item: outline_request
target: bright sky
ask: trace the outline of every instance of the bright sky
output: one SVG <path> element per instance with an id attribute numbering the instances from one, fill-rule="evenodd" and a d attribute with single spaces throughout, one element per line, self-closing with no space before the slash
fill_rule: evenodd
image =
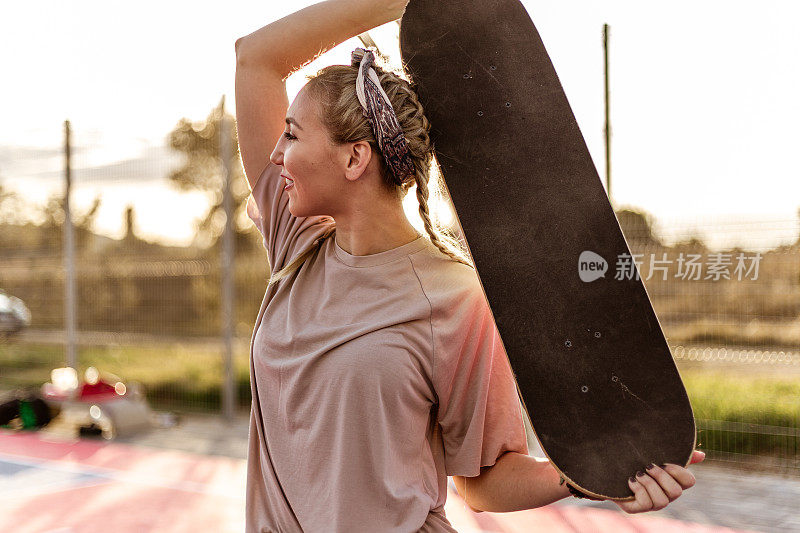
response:
<path id="1" fill-rule="evenodd" d="M 787 243 L 797 238 L 800 201 L 800 163 L 796 157 L 800 119 L 800 35 L 796 30 L 800 3 L 791 0 L 756 2 L 710 0 L 661 2 L 571 0 L 524 0 L 551 56 L 600 174 L 604 175 L 602 24 L 611 25 L 612 190 L 616 205 L 642 208 L 656 216 L 661 231 L 698 229 L 714 244 Z M 168 187 L 165 175 L 181 161 L 164 147 L 166 135 L 182 117 L 202 121 L 225 93 L 228 111 L 234 111 L 234 40 L 312 2 L 305 0 L 275 2 L 240 0 L 221 8 L 220 3 L 144 0 L 140 2 L 33 0 L 5 4 L 0 22 L 0 100 L 3 106 L 0 134 L 0 182 L 38 203 L 62 187 L 62 122 L 69 118 L 73 127 L 74 205 L 88 206 L 97 191 L 104 195 L 97 230 L 120 237 L 124 206 L 130 202 L 137 208 L 137 230 L 143 236 L 181 244 L 191 240 L 194 220 L 205 212 L 207 200 L 200 194 L 182 194 Z M 361 42 L 352 39 L 317 60 L 309 71 L 334 63 L 349 63 L 349 52 Z M 374 38 L 383 51 L 398 56 L 395 23 L 375 30 Z M 303 82 L 302 73 L 289 80 L 291 98 Z M 753 222 L 745 226 L 720 225 L 733 220 Z"/>

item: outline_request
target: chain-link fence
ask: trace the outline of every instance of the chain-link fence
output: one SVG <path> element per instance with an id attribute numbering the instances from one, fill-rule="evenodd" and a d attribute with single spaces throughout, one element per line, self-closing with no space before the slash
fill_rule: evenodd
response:
<path id="1" fill-rule="evenodd" d="M 248 342 L 269 272 L 260 238 L 245 213 L 245 202 L 249 191 L 240 166 L 233 118 L 227 115 L 228 128 L 223 131 L 221 105 L 202 121 L 181 120 L 167 136 L 165 149 L 146 149 L 136 158 L 94 167 L 83 155 L 92 146 L 90 132 L 72 131 L 70 205 L 64 201 L 64 161 L 67 151 L 52 150 L 62 161 L 47 157 L 27 160 L 28 180 L 51 193 L 44 202 L 36 203 L 25 197 L 30 188 L 0 185 L 0 290 L 21 301 L 29 314 L 29 323 L 10 311 L 0 328 L 0 389 L 6 392 L 38 387 L 49 380 L 51 369 L 69 365 L 68 346 L 74 344 L 79 375 L 90 366 L 143 385 L 152 407 L 185 410 L 220 410 L 227 352 L 224 279 L 226 262 L 224 186 L 226 170 L 219 156 L 227 141 L 232 203 L 231 292 L 233 376 L 228 383 L 237 394 L 236 405 L 249 408 Z M 74 236 L 71 254 L 65 230 L 68 211 Z M 73 273 L 74 297 L 71 305 L 68 296 L 69 262 Z M 175 237 L 177 227 L 190 228 L 190 238 Z M 186 206 L 185 197 L 201 205 Z M 66 325 L 73 320 L 74 336 Z"/>
<path id="2" fill-rule="evenodd" d="M 164 150 L 152 150 L 133 162 L 75 171 L 72 197 L 76 199 L 72 215 L 74 227 L 75 339 L 79 374 L 91 366 L 142 384 L 154 409 L 220 411 L 222 403 L 225 353 L 223 303 L 223 207 L 219 110 L 201 122 L 180 121 L 167 138 L 168 151 L 181 156 L 165 168 Z M 619 258 L 609 267 L 616 277 L 641 274 L 689 392 L 699 427 L 699 447 L 707 451 L 710 459 L 773 466 L 800 472 L 800 248 L 797 219 L 771 220 L 697 217 L 691 221 L 661 220 L 630 208 L 616 211 L 633 255 Z M 66 322 L 65 279 L 63 177 L 52 160 L 42 160 L 42 168 L 31 175 L 55 191 L 47 201 L 35 204 L 0 180 L 0 289 L 22 301 L 30 312 L 30 324 L 14 334 L 13 320 L 3 324 L 5 339 L 0 346 L 0 389 L 4 391 L 38 386 L 49 380 L 51 369 L 65 365 Z M 262 242 L 243 210 L 248 191 L 236 151 L 235 129 L 229 131 L 234 224 L 233 285 L 233 378 L 237 406 L 247 409 L 250 400 L 248 355 L 249 339 L 269 273 Z M 158 195 L 184 195 L 202 201 L 202 210 L 194 206 L 192 238 L 182 243 L 158 242 L 140 228 L 163 225 L 165 236 L 186 212 L 177 200 L 166 210 L 157 200 Z M 111 237 L 104 206 L 119 196 L 122 184 L 130 189 L 149 184 L 154 196 L 141 203 L 115 204 L 121 228 Z M 740 237 L 747 245 L 710 247 L 710 242 L 735 243 Z M 79 130 L 76 154 L 82 153 Z"/>
<path id="3" fill-rule="evenodd" d="M 630 274 L 629 263 L 637 264 L 691 399 L 699 429 L 698 446 L 708 452 L 710 459 L 800 472 L 800 277 L 800 246 L 797 220 L 748 221 L 744 219 L 699 217 L 687 228 L 670 221 L 654 221 L 633 211 L 619 211 L 618 217 L 626 234 L 632 257 L 619 258 L 615 276 Z M 725 242 L 745 241 L 751 244 L 745 249 L 739 245 L 710 251 L 697 233 L 712 230 L 716 239 Z M 671 242 L 668 246 L 662 242 L 665 234 Z"/>

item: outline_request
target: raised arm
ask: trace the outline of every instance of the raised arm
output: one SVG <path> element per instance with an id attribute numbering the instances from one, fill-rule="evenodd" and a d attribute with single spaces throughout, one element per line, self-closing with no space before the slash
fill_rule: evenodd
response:
<path id="1" fill-rule="evenodd" d="M 284 118 L 289 105 L 285 82 L 291 73 L 338 44 L 363 32 L 401 17 L 408 0 L 329 0 L 305 8 L 259 29 L 237 40 L 235 44 L 237 62 L 235 84 L 236 115 L 240 151 L 245 171 L 251 190 L 269 162 L 269 157 L 285 127 Z"/>

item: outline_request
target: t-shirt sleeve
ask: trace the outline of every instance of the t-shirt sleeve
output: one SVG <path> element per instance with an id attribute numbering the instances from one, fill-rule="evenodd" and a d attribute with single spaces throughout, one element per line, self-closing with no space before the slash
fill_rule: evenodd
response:
<path id="1" fill-rule="evenodd" d="M 296 254 L 310 246 L 313 240 L 329 226 L 335 223 L 330 216 L 295 217 L 288 209 L 288 196 L 284 191 L 284 179 L 280 176 L 281 167 L 270 162 L 258 178 L 248 199 L 247 213 L 261 234 L 264 246 L 267 252 L 271 268 L 277 270 L 288 264 Z M 316 231 L 306 231 L 312 228 Z"/>
<path id="2" fill-rule="evenodd" d="M 493 465 L 500 456 L 508 450 L 528 455 L 528 449 L 521 407 L 514 376 L 490 309 L 476 275 L 475 284 L 448 309 L 442 311 L 435 337 L 433 384 L 439 399 L 438 420 L 441 427 L 447 475 L 472 477 L 480 474 L 480 467 Z"/>

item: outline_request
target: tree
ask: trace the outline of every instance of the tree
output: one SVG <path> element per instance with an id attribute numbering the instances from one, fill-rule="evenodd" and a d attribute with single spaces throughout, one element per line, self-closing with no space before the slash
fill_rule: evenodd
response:
<path id="1" fill-rule="evenodd" d="M 198 234 L 196 244 L 214 245 L 224 230 L 225 219 L 223 205 L 223 178 L 220 160 L 220 134 L 221 118 L 224 112 L 224 98 L 218 107 L 213 109 L 203 121 L 195 122 L 182 118 L 168 136 L 168 143 L 171 148 L 186 155 L 186 164 L 169 174 L 169 179 L 174 186 L 182 190 L 199 190 L 209 193 L 212 199 L 210 208 L 205 216 L 197 225 Z M 237 234 L 252 233 L 252 225 L 246 215 L 246 203 L 250 193 L 240 161 L 238 146 L 238 137 L 233 116 L 225 113 L 230 125 L 229 134 L 231 181 L 231 187 L 234 200 L 234 227 Z"/>
<path id="2" fill-rule="evenodd" d="M 65 219 L 64 198 L 62 194 L 52 194 L 41 209 L 44 221 L 40 226 L 41 230 L 40 239 L 40 247 L 60 250 L 63 245 L 63 228 Z M 77 213 L 73 207 L 71 210 L 76 249 L 83 250 L 87 248 L 91 240 L 95 235 L 92 230 L 101 202 L 101 198 L 98 194 L 93 201 L 92 205 L 84 213 Z"/>
<path id="3" fill-rule="evenodd" d="M 4 187 L 0 182 L 0 223 L 8 223 L 17 224 L 21 223 L 20 216 L 23 211 L 20 209 L 21 199 L 17 193 Z"/>
<path id="4" fill-rule="evenodd" d="M 626 240 L 631 244 L 635 244 L 641 247 L 658 247 L 663 246 L 659 239 L 652 232 L 653 218 L 650 214 L 632 209 L 623 209 L 616 212 L 617 218 Z"/>

